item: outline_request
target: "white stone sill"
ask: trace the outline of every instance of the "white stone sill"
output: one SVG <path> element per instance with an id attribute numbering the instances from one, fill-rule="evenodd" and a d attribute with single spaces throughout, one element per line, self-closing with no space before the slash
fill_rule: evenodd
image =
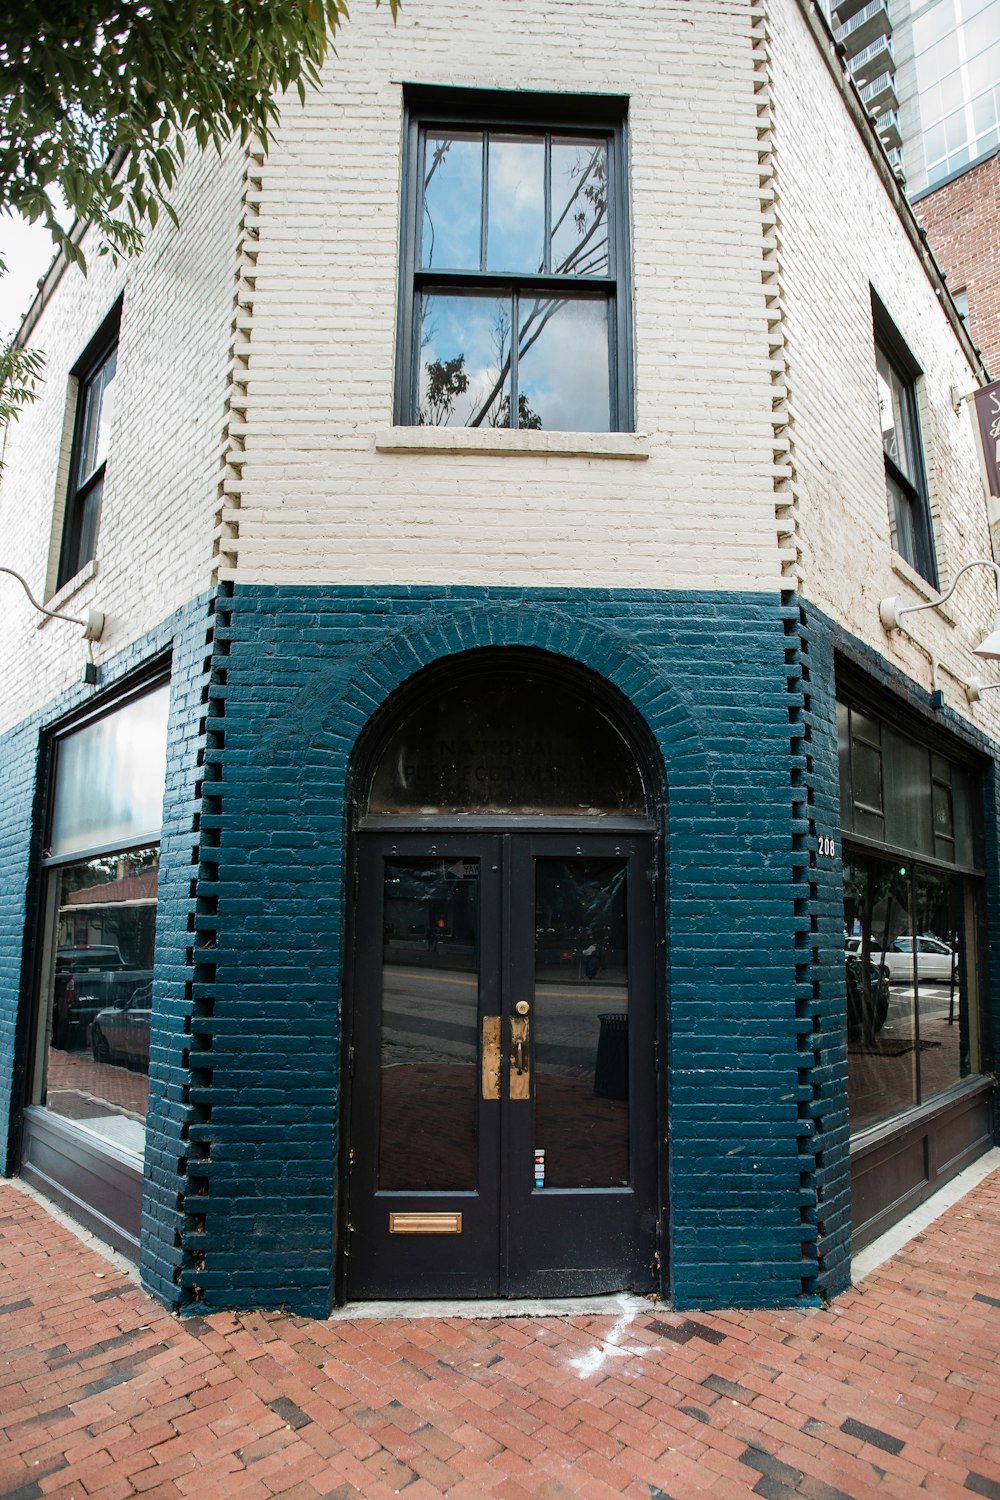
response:
<path id="1" fill-rule="evenodd" d="M 391 453 L 473 454 L 493 457 L 528 456 L 644 461 L 649 458 L 649 439 L 645 434 L 623 433 L 578 433 L 529 430 L 450 428 L 402 426 L 378 430 L 375 439 L 375 451 Z"/>

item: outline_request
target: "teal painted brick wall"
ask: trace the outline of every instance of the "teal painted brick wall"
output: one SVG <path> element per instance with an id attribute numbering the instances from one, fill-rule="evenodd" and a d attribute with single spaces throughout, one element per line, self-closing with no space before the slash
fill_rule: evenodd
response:
<path id="1" fill-rule="evenodd" d="M 168 1301 L 176 1298 L 173 1262 L 177 1259 L 178 1193 L 184 1182 L 179 1170 L 186 1149 L 182 1137 L 186 1121 L 186 1057 L 182 1049 L 185 960 L 190 938 L 187 931 L 195 816 L 193 796 L 196 787 L 203 708 L 199 686 L 212 601 L 206 596 L 178 611 L 102 666 L 98 689 L 76 684 L 0 739 L 0 1157 L 8 1174 L 17 1169 L 18 1116 L 24 1100 L 24 1077 L 35 968 L 36 908 L 41 883 L 37 873 L 44 835 L 45 801 L 42 755 L 45 733 L 70 715 L 119 691 L 131 676 L 167 651 L 173 655 L 158 909 L 150 1073 L 150 1126 L 147 1139 L 143 1252 L 149 1286 Z"/>
<path id="2" fill-rule="evenodd" d="M 499 644 L 533 647 L 569 657 L 614 682 L 644 716 L 664 758 L 668 805 L 669 999 L 670 1258 L 672 1293 L 678 1306 L 795 1303 L 810 1295 L 815 1276 L 812 1122 L 802 1111 L 802 1062 L 795 1029 L 795 900 L 789 711 L 802 709 L 786 670 L 785 611 L 777 597 L 629 592 L 386 588 L 375 590 L 238 587 L 218 606 L 217 647 L 225 650 L 225 681 L 211 725 L 218 739 L 205 755 L 217 817 L 217 860 L 202 893 L 217 904 L 217 944 L 205 1004 L 202 1086 L 193 1092 L 206 1117 L 190 1133 L 202 1150 L 188 1160 L 187 1203 L 198 1197 L 197 1229 L 187 1235 L 183 1286 L 204 1307 L 283 1303 L 313 1315 L 327 1312 L 333 1283 L 332 1230 L 336 1214 L 344 789 L 352 751 L 371 714 L 405 679 L 446 654 Z"/>

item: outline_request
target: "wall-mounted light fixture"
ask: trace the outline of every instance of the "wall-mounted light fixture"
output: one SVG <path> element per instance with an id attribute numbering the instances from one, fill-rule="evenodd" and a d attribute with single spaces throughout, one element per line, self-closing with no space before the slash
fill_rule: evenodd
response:
<path id="1" fill-rule="evenodd" d="M 101 639 L 105 626 L 106 618 L 103 612 L 95 608 L 89 608 L 85 618 L 74 616 L 64 612 L 51 610 L 43 606 L 35 599 L 27 582 L 21 574 L 9 567 L 0 565 L 0 573 L 6 574 L 16 579 L 21 585 L 33 608 L 44 616 L 81 626 L 83 639 L 88 643 L 88 661 L 85 663 L 83 681 L 91 686 L 97 683 L 97 666 L 93 659 L 93 643 Z"/>
<path id="2" fill-rule="evenodd" d="M 972 568 L 983 567 L 993 570 L 1000 597 L 1000 566 L 990 559 L 974 559 L 959 569 L 949 590 L 936 599 L 920 604 L 906 606 L 899 596 L 882 599 L 879 606 L 879 618 L 886 632 L 903 629 L 903 617 L 912 613 L 937 607 L 950 599 L 963 575 Z M 990 632 L 980 644 L 972 648 L 973 653 L 985 659 L 1000 660 L 1000 608 L 998 606 Z"/>
<path id="3" fill-rule="evenodd" d="M 985 682 L 979 675 L 974 675 L 964 684 L 966 696 L 970 703 L 979 702 L 985 692 L 1000 689 L 1000 682 Z"/>

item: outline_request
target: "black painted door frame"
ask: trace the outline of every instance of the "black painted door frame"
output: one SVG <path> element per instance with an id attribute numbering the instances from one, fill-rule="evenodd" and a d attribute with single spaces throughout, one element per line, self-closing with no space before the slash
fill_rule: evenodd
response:
<path id="1" fill-rule="evenodd" d="M 661 1043 L 656 989 L 655 853 L 653 832 L 596 828 L 487 827 L 476 831 L 387 831 L 381 818 L 379 830 L 357 834 L 349 934 L 349 972 L 344 1014 L 344 1159 L 338 1299 L 383 1297 L 565 1296 L 625 1289 L 660 1290 L 660 1107 L 657 1066 Z M 457 1191 L 383 1191 L 379 1185 L 380 1018 L 382 1006 L 385 869 L 393 861 L 459 861 L 478 870 L 479 952 L 476 1082 L 476 1180 Z M 628 1186 L 537 1188 L 534 1176 L 535 1049 L 529 1013 L 527 1051 L 516 1052 L 517 1008 L 534 1004 L 536 967 L 535 869 L 543 861 L 618 861 L 625 881 L 628 941 Z M 484 1097 L 482 1042 L 491 1016 L 501 1038 L 499 1098 Z M 528 1098 L 511 1097 L 527 1055 Z M 427 1214 L 434 1231 L 413 1230 Z"/>

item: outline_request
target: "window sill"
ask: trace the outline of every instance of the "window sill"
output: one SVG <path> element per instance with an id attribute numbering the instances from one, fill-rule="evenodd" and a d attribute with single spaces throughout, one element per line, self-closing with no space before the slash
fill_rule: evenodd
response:
<path id="1" fill-rule="evenodd" d="M 579 433 L 526 430 L 422 427 L 418 426 L 398 426 L 377 431 L 375 441 L 376 451 L 391 453 L 444 453 L 477 454 L 493 457 L 534 455 L 539 456 L 593 458 L 634 461 L 643 461 L 649 459 L 649 439 L 645 434 L 625 433 Z"/>
<path id="2" fill-rule="evenodd" d="M 900 554 L 893 551 L 891 557 L 891 566 L 894 573 L 903 580 L 925 601 L 929 603 L 937 598 L 942 591 L 927 580 Z M 951 626 L 956 624 L 956 618 L 950 601 L 937 606 L 937 611 Z"/>
<path id="3" fill-rule="evenodd" d="M 98 569 L 97 559 L 92 559 L 75 575 L 69 580 L 50 598 L 45 601 L 45 608 L 58 613 L 69 600 L 97 575 Z M 42 631 L 51 621 L 48 616 L 41 616 L 35 628 Z"/>

